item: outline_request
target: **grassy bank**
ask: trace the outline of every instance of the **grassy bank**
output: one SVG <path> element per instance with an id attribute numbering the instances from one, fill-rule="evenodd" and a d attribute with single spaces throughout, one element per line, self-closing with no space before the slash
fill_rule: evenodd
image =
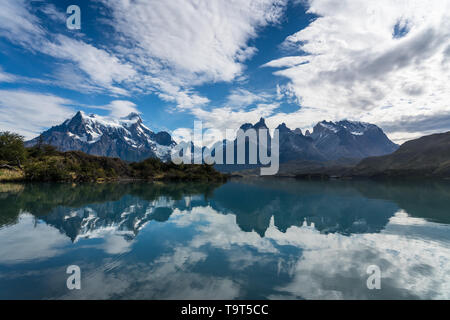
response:
<path id="1" fill-rule="evenodd" d="M 16 171 L 17 170 L 4 169 L 0 169 L 0 182 L 6 182 L 23 181 L 25 177 L 25 175 L 23 171 L 19 169 Z"/>

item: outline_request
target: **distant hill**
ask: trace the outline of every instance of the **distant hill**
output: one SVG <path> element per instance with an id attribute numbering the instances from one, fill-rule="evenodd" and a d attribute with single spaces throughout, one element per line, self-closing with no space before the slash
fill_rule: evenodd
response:
<path id="1" fill-rule="evenodd" d="M 351 172 L 352 176 L 375 177 L 443 177 L 450 178 L 450 132 L 439 134 L 427 136 L 404 143 L 394 154 L 378 157 L 373 157 L 362 160 Z"/>

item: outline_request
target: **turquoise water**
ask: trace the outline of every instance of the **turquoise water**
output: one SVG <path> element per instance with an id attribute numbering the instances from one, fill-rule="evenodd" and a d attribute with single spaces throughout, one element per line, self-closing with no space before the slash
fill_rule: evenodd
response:
<path id="1" fill-rule="evenodd" d="M 104 184 L 99 185 L 19 184 L 0 184 L 0 299 L 315 299 L 450 299 L 450 184 L 435 182 L 414 183 L 354 181 L 305 182 L 286 179 L 233 180 L 223 185 L 193 184 Z M 75 264 L 81 269 L 81 290 L 68 290 L 66 268 Z M 369 290 L 367 286 L 367 268 L 373 265 L 379 267 L 381 274 L 381 289 Z"/>

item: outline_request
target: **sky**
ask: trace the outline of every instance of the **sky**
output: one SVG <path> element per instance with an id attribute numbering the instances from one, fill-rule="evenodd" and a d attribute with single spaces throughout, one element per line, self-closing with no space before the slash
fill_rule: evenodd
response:
<path id="1" fill-rule="evenodd" d="M 346 119 L 377 124 L 397 143 L 432 133 L 450 131 L 450 0 L 381 0 L 376 2 L 360 0 L 58 0 L 1 0 L 0 5 L 0 130 L 17 132 L 28 139 L 74 115 L 79 110 L 119 119 L 134 111 L 140 113 L 146 125 L 155 131 L 168 130 L 176 139 L 193 128 L 195 120 L 201 120 L 205 129 L 236 129 L 246 122 L 256 123 L 263 116 L 271 129 L 284 122 L 291 128 L 310 129 L 321 120 L 336 121 Z M 81 8 L 81 30 L 72 30 L 66 27 L 67 9 L 72 4 Z"/>

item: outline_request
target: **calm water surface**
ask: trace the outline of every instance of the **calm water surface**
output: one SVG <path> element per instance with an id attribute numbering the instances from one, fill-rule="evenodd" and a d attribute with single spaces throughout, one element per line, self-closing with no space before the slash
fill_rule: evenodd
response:
<path id="1" fill-rule="evenodd" d="M 224 185 L 198 184 L 104 184 L 100 185 L 16 184 L 0 184 L 0 299 L 299 299 L 450 299 L 450 184 L 434 182 L 413 183 L 353 181 L 303 182 L 285 179 L 232 180 Z M 81 290 L 68 291 L 66 268 L 70 265 L 79 265 L 82 273 Z M 368 290 L 366 283 L 368 276 L 366 268 L 376 264 L 382 271 L 381 290 Z"/>

